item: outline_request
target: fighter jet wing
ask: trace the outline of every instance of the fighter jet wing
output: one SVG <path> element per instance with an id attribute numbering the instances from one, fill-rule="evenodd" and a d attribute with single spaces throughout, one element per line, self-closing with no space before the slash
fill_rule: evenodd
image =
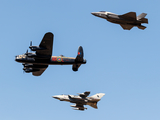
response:
<path id="1" fill-rule="evenodd" d="M 49 32 L 45 34 L 39 46 L 40 47 L 45 49 L 41 50 L 36 50 L 36 54 L 39 55 L 51 56 L 52 54 L 53 40 L 54 35 L 51 33 Z"/>
<path id="2" fill-rule="evenodd" d="M 79 96 L 82 97 L 87 97 L 90 93 L 91 92 L 87 91 L 83 93 L 79 93 Z"/>
<path id="3" fill-rule="evenodd" d="M 137 20 L 136 15 L 136 13 L 134 12 L 131 12 L 121 15 L 118 16 L 120 17 L 127 20 Z"/>
<path id="4" fill-rule="evenodd" d="M 36 76 L 40 76 L 46 69 L 48 66 L 48 65 L 44 68 L 39 68 L 39 70 L 34 72 L 32 72 L 32 75 Z"/>
<path id="5" fill-rule="evenodd" d="M 125 30 L 129 30 L 133 27 L 135 27 L 133 25 L 121 24 L 120 24 L 123 29 Z"/>

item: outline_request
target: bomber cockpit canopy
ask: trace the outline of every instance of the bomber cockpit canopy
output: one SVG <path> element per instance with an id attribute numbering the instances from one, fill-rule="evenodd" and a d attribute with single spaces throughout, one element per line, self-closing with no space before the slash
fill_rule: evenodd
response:
<path id="1" fill-rule="evenodd" d="M 60 55 L 60 57 L 64 57 L 64 55 Z"/>

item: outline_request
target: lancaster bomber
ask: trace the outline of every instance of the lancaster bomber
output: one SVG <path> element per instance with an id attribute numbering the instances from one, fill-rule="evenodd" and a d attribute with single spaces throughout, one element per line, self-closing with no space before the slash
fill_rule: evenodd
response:
<path id="1" fill-rule="evenodd" d="M 40 76 L 45 70 L 48 66 L 49 65 L 72 65 L 72 69 L 73 71 L 77 71 L 81 64 L 85 64 L 87 60 L 83 59 L 83 48 L 80 46 L 78 49 L 78 54 L 76 58 L 70 57 L 66 57 L 62 55 L 58 56 L 52 56 L 52 52 L 53 42 L 54 35 L 50 32 L 49 32 L 45 34 L 39 46 L 32 46 L 32 40 L 29 47 L 32 50 L 30 51 L 35 51 L 35 53 L 31 52 L 28 52 L 28 49 L 26 53 L 21 55 L 17 55 L 15 58 L 15 61 L 22 63 L 23 67 L 24 66 L 23 70 L 27 73 L 33 72 L 31 73 L 35 76 Z"/>
<path id="2" fill-rule="evenodd" d="M 87 91 L 83 93 L 78 93 L 78 96 L 72 95 L 58 95 L 52 96 L 53 98 L 58 99 L 61 101 L 65 101 L 73 103 L 75 103 L 75 105 L 71 105 L 71 107 L 75 107 L 72 109 L 77 110 L 82 110 L 82 111 L 86 109 L 88 109 L 82 105 L 90 105 L 92 107 L 97 109 L 98 108 L 97 106 L 97 102 L 101 100 L 101 98 L 106 94 L 102 93 L 98 93 L 90 97 L 86 97 L 91 93 L 88 91 Z"/>
<path id="3" fill-rule="evenodd" d="M 120 24 L 123 29 L 125 30 L 129 30 L 133 27 L 136 26 L 140 29 L 144 30 L 146 27 L 140 24 L 144 23 L 147 23 L 148 25 L 148 19 L 144 17 L 148 14 L 144 13 L 143 13 L 138 16 L 137 17 L 135 12 L 130 12 L 122 15 L 118 15 L 113 13 L 104 11 L 99 11 L 101 12 L 94 12 L 90 13 L 96 16 L 107 20 L 108 21 L 113 23 Z"/>

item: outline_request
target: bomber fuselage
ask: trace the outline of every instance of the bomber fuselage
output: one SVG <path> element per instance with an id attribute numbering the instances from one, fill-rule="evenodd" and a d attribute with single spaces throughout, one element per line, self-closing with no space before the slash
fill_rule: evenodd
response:
<path id="1" fill-rule="evenodd" d="M 51 59 L 38 59 L 38 56 L 36 59 L 33 57 L 28 57 L 27 55 L 23 54 L 24 55 L 20 55 L 16 56 L 15 61 L 22 63 L 34 64 L 47 65 L 71 65 L 75 63 L 75 59 L 77 58 L 70 57 L 58 56 L 53 56 L 49 58 Z M 87 60 L 83 59 L 83 62 L 78 62 L 76 63 L 84 64 L 87 62 L 85 61 Z"/>

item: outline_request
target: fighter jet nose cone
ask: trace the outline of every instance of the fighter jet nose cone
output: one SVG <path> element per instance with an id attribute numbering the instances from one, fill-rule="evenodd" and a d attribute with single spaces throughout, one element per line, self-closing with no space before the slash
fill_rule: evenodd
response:
<path id="1" fill-rule="evenodd" d="M 56 95 L 57 96 L 52 96 L 53 98 L 58 99 L 60 98 Z"/>
<path id="2" fill-rule="evenodd" d="M 90 13 L 95 16 L 99 16 L 99 13 L 95 12 Z"/>
<path id="3" fill-rule="evenodd" d="M 92 15 L 95 15 L 95 12 L 91 12 Z"/>

